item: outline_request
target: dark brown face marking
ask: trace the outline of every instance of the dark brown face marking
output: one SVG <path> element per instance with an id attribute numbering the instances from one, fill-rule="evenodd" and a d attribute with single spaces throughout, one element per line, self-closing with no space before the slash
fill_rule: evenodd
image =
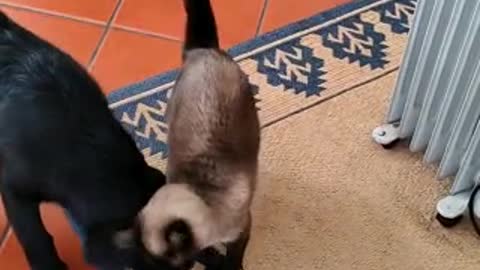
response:
<path id="1" fill-rule="evenodd" d="M 196 251 L 195 246 L 195 242 L 193 233 L 191 228 L 189 224 L 183 220 L 179 219 L 172 222 L 165 228 L 163 237 L 167 243 L 167 249 L 164 255 L 166 259 L 172 263 L 177 267 L 182 267 L 182 269 L 187 266 L 191 264 L 193 265 L 193 258 Z"/>
<path id="2" fill-rule="evenodd" d="M 169 249 L 166 253 L 174 252 L 172 253 L 188 254 L 194 247 L 194 237 L 191 228 L 189 224 L 183 220 L 175 220 L 167 226 L 164 232 L 164 236 L 167 243 L 168 243 Z"/>

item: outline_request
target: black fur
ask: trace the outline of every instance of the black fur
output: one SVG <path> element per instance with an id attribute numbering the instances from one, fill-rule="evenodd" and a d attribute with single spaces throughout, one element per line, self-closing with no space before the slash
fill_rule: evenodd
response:
<path id="1" fill-rule="evenodd" d="M 118 231 L 131 227 L 137 214 L 155 191 L 165 183 L 164 174 L 148 166 L 132 139 L 114 118 L 98 85 L 79 64 L 66 54 L 14 23 L 4 14 L 0 12 L 0 189 L 9 220 L 24 250 L 31 268 L 35 270 L 58 270 L 67 268 L 56 252 L 52 238 L 44 228 L 39 211 L 39 203 L 47 201 L 56 202 L 66 209 L 86 233 L 86 258 L 90 263 L 103 270 L 118 270 L 135 263 L 141 263 L 136 250 L 120 250 L 113 245 L 113 235 Z"/>

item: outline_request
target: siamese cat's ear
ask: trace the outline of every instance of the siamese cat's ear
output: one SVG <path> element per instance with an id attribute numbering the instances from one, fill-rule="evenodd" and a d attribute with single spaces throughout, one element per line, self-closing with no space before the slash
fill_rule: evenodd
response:
<path id="1" fill-rule="evenodd" d="M 117 231 L 113 236 L 113 240 L 114 246 L 120 249 L 126 249 L 133 248 L 135 245 L 135 236 L 134 229 L 125 229 L 127 230 Z"/>

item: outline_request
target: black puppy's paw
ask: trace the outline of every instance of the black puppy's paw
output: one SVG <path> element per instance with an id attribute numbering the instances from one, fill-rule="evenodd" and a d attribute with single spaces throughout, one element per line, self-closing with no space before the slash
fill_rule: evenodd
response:
<path id="1" fill-rule="evenodd" d="M 219 270 L 223 269 L 224 259 L 225 261 L 225 256 L 220 253 L 217 249 L 213 248 L 208 248 L 204 250 L 197 256 L 196 261 L 202 265 L 204 266 L 205 270 Z"/>
<path id="2" fill-rule="evenodd" d="M 230 262 L 226 260 L 223 264 L 218 270 L 244 270 L 244 268 L 243 264 L 238 264 Z"/>
<path id="3" fill-rule="evenodd" d="M 61 262 L 60 260 L 54 263 L 53 263 L 38 265 L 39 266 L 32 265 L 31 269 L 34 270 L 68 270 L 68 266 L 62 261 Z"/>

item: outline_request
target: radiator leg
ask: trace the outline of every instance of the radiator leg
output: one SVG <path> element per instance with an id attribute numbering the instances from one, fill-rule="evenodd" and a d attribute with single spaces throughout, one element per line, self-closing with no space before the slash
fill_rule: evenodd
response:
<path id="1" fill-rule="evenodd" d="M 478 192 L 475 197 L 472 197 L 473 201 L 472 203 L 473 203 L 474 214 L 474 218 L 480 218 L 480 192 Z"/>
<path id="2" fill-rule="evenodd" d="M 390 149 L 396 145 L 400 140 L 400 132 L 399 123 L 392 123 L 388 124 L 385 124 L 378 127 L 373 130 L 372 135 L 373 138 L 376 143 L 379 144 L 386 149 Z"/>
<path id="3" fill-rule="evenodd" d="M 467 209 L 471 193 L 471 190 L 467 191 L 461 192 L 457 194 L 448 196 L 440 200 L 437 204 L 437 212 L 436 219 L 444 226 L 448 228 L 453 226 L 459 223 Z"/>

